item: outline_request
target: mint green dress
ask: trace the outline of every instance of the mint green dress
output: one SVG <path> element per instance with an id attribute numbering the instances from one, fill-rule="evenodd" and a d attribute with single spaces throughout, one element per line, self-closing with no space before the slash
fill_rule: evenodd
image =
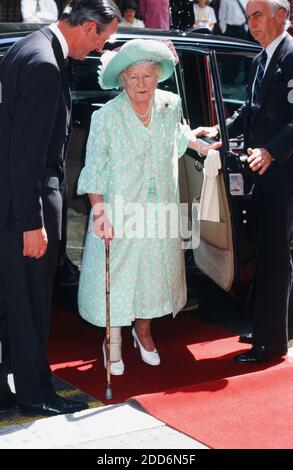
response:
<path id="1" fill-rule="evenodd" d="M 188 144 L 190 128 L 181 124 L 181 105 L 180 98 L 172 93 L 156 89 L 154 100 L 152 119 L 148 127 L 144 126 L 133 110 L 126 95 L 122 93 L 93 114 L 87 146 L 86 161 L 78 182 L 78 194 L 103 194 L 103 199 L 108 209 L 108 215 L 112 211 L 115 238 L 110 242 L 110 286 L 111 326 L 127 326 L 137 318 L 146 319 L 163 316 L 171 313 L 175 316 L 186 303 L 186 286 L 184 258 L 180 237 L 168 234 L 168 230 L 157 233 L 159 225 L 158 207 L 165 207 L 169 203 L 179 209 L 178 166 L 178 158 L 184 154 Z M 78 298 L 80 314 L 84 319 L 97 326 L 105 326 L 106 318 L 105 274 L 105 242 L 92 234 L 92 215 L 91 213 L 82 262 Z M 121 216 L 124 210 L 126 225 L 121 224 Z M 132 206 L 134 213 L 128 212 Z M 133 214 L 140 215 L 134 219 Z M 133 207 L 130 203 L 137 203 Z M 167 229 L 173 224 L 169 223 Z"/>

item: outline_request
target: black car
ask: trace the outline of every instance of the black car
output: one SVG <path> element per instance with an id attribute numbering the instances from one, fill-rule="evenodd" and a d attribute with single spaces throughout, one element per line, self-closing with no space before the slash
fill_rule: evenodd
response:
<path id="1" fill-rule="evenodd" d="M 195 262 L 199 269 L 225 290 L 237 293 L 241 285 L 251 279 L 252 273 L 254 246 L 253 225 L 252 180 L 245 162 L 241 162 L 242 144 L 242 136 L 232 142 L 228 140 L 225 118 L 241 106 L 245 98 L 245 89 L 250 62 L 254 55 L 260 51 L 260 46 L 251 42 L 196 32 L 165 32 L 158 30 L 120 28 L 113 41 L 107 43 L 105 49 L 111 49 L 121 46 L 125 41 L 135 38 L 149 38 L 172 41 L 176 49 L 179 59 L 174 76 L 159 85 L 164 89 L 178 94 L 182 97 L 183 116 L 193 129 L 199 126 L 219 124 L 222 143 L 221 156 L 222 169 L 217 179 L 217 184 L 220 201 L 220 222 L 200 221 L 200 244 L 194 251 Z M 100 53 L 93 53 L 84 61 L 69 60 L 68 69 L 71 85 L 73 104 L 73 129 L 67 162 L 67 173 L 69 184 L 69 207 L 79 212 L 86 212 L 88 208 L 85 199 L 77 198 L 75 191 L 77 177 L 84 162 L 85 146 L 89 129 L 91 114 L 117 95 L 118 90 L 105 91 L 99 88 L 97 71 L 100 64 Z M 199 204 L 203 179 L 203 159 L 190 149 L 180 161 L 180 177 L 181 199 L 185 202 Z M 18 40 L 30 31 L 30 25 L 10 25 L 1 24 L 0 29 L 0 58 L 14 41 Z M 229 66 L 229 83 L 222 82 L 223 70 Z"/>

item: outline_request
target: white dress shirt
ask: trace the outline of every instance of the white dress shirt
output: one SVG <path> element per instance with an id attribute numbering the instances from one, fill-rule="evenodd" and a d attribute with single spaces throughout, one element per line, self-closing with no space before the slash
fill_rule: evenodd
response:
<path id="1" fill-rule="evenodd" d="M 265 73 L 267 69 L 271 59 L 275 51 L 283 39 L 287 36 L 287 32 L 285 30 L 283 33 L 276 38 L 266 47 L 267 59 L 265 67 Z"/>
<path id="2" fill-rule="evenodd" d="M 58 9 L 56 4 L 54 0 L 39 0 L 39 5 L 40 11 L 37 11 L 37 0 L 21 0 L 21 11 L 23 22 L 32 23 L 49 23 L 57 21 L 58 17 Z"/>
<path id="3" fill-rule="evenodd" d="M 267 54 L 267 58 L 266 63 L 264 70 L 264 77 L 269 65 L 271 59 L 275 51 L 283 39 L 286 37 L 287 33 L 285 30 L 284 32 L 272 41 L 265 49 Z M 252 97 L 253 95 L 254 89 L 256 77 L 256 75 L 253 82 L 252 91 Z"/>
<path id="4" fill-rule="evenodd" d="M 219 23 L 222 33 L 224 34 L 228 25 L 234 25 L 238 26 L 243 25 L 246 21 L 246 17 L 239 5 L 237 0 L 221 0 L 220 5 L 218 16 L 219 18 Z M 239 0 L 245 11 L 248 0 Z"/>

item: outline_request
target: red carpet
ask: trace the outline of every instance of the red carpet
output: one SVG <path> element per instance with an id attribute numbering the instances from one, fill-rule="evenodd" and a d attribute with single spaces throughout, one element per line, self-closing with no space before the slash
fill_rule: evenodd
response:
<path id="1" fill-rule="evenodd" d="M 151 367 L 141 362 L 138 352 L 133 349 L 129 328 L 123 328 L 123 357 L 126 369 L 123 377 L 112 377 L 113 401 L 108 403 L 118 403 L 134 397 L 151 414 L 173 427 L 213 448 L 293 448 L 293 366 L 285 360 L 273 365 L 244 366 L 236 363 L 232 359 L 235 354 L 248 348 L 238 342 L 238 338 L 221 328 L 199 321 L 190 313 L 180 314 L 174 321 L 170 316 L 153 322 L 153 335 L 162 359 L 162 364 L 158 367 Z M 73 314 L 55 309 L 49 347 L 49 356 L 52 369 L 58 376 L 105 403 L 105 372 L 102 362 L 101 348 L 104 331 L 86 324 Z"/>
<path id="2" fill-rule="evenodd" d="M 269 371 L 261 371 L 244 375 L 199 384 L 159 393 L 134 397 L 149 413 L 178 430 L 215 449 L 292 449 L 293 445 L 293 369 L 293 366 L 274 368 Z"/>

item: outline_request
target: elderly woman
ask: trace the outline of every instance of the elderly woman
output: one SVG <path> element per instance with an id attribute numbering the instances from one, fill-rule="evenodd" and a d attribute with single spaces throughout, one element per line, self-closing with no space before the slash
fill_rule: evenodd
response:
<path id="1" fill-rule="evenodd" d="M 134 39 L 123 45 L 118 52 L 105 52 L 99 79 L 102 89 L 123 88 L 123 92 L 93 114 L 87 148 L 86 162 L 79 179 L 78 194 L 88 194 L 92 208 L 82 264 L 79 289 L 79 307 L 81 316 L 94 325 L 105 326 L 105 243 L 110 243 L 111 289 L 111 340 L 110 344 L 111 374 L 123 375 L 124 365 L 121 354 L 121 327 L 136 322 L 132 332 L 134 346 L 139 348 L 142 360 L 153 367 L 159 365 L 160 358 L 153 341 L 150 328 L 152 318 L 164 316 L 172 312 L 174 316 L 181 310 L 186 301 L 186 289 L 184 260 L 178 230 L 176 236 L 158 236 L 155 232 L 159 228 L 158 211 L 151 211 L 160 204 L 166 206 L 171 202 L 178 208 L 179 199 L 178 182 L 178 158 L 183 155 L 187 147 L 206 152 L 193 135 L 189 127 L 181 124 L 181 99 L 175 94 L 157 89 L 157 84 L 173 75 L 175 64 L 174 54 L 165 43 L 153 40 Z M 122 219 L 126 212 L 133 217 Z M 105 367 L 105 344 L 103 345 Z"/>

